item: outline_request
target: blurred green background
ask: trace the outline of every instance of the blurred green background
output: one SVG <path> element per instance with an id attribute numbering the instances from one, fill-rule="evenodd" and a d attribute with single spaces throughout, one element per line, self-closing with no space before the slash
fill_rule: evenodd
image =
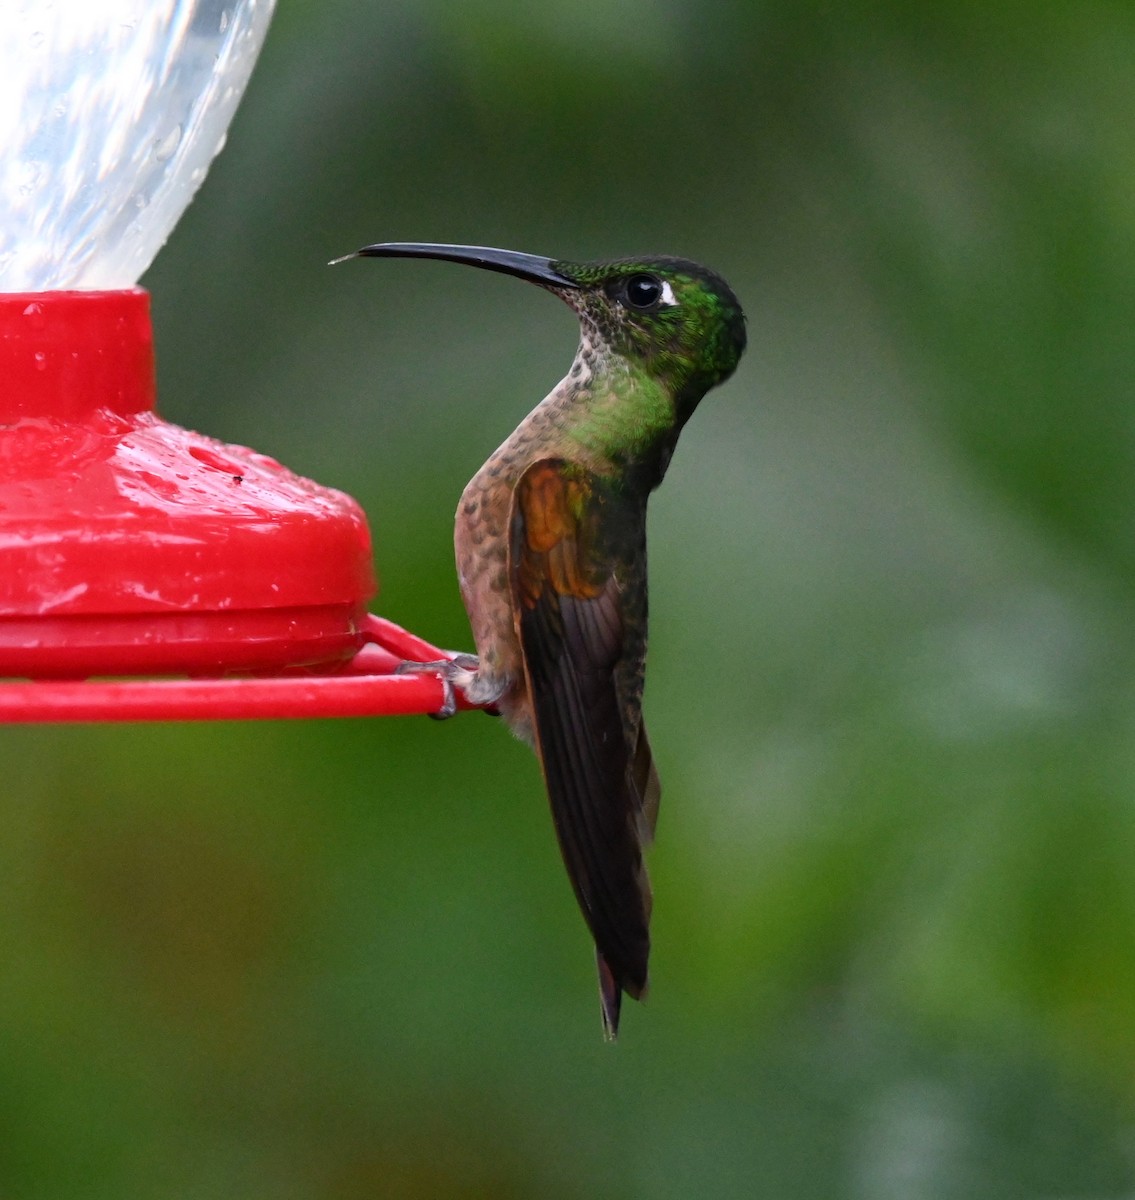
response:
<path id="1" fill-rule="evenodd" d="M 698 410 L 652 509 L 652 647 L 646 707 L 666 792 L 651 868 L 656 894 L 651 1000 L 626 1011 L 619 1045 L 601 1044 L 590 944 L 560 866 L 534 760 L 487 718 L 0 731 L 6 835 L 0 842 L 0 1197 L 36 1198 L 771 1197 L 786 1200 L 1118 1200 L 1135 1195 L 1135 424 L 1131 338 L 1135 314 L 1135 8 L 1128 3 L 797 5 L 780 0 L 282 2 L 223 156 L 150 274 L 165 416 L 262 451 L 358 497 L 370 515 L 383 587 L 376 609 L 442 645 L 470 645 L 451 562 L 452 509 L 467 478 L 571 360 L 576 328 L 568 310 L 517 281 L 437 263 L 325 261 L 374 239 L 471 241 L 578 259 L 658 250 L 704 260 L 728 276 L 747 307 L 751 348 L 736 377 Z"/>

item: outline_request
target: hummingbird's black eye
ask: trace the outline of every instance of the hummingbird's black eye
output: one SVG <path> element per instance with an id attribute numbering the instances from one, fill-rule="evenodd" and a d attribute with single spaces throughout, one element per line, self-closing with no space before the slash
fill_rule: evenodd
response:
<path id="1" fill-rule="evenodd" d="M 634 275 L 627 279 L 625 287 L 625 294 L 627 302 L 631 307 L 638 309 L 647 309 L 658 303 L 663 293 L 663 286 L 661 281 L 655 276 L 643 273 Z"/>

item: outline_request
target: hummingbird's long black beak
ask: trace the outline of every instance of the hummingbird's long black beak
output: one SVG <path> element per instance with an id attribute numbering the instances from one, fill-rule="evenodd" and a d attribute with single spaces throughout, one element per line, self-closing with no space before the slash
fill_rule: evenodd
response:
<path id="1" fill-rule="evenodd" d="M 409 257 L 438 259 L 471 265 L 545 285 L 576 288 L 581 285 L 556 269 L 555 261 L 545 257 L 489 247 L 425 243 L 393 242 L 370 245 L 334 261 L 331 265 L 355 257 Z"/>

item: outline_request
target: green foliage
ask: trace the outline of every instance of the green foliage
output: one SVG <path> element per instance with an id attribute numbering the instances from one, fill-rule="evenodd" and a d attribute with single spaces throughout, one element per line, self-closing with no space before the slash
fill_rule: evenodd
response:
<path id="1" fill-rule="evenodd" d="M 709 263 L 731 281 L 747 310 L 750 348 L 735 377 L 700 406 L 651 510 L 652 645 L 646 707 L 665 792 L 651 865 L 656 895 L 651 999 L 625 1011 L 620 1045 L 601 1045 L 589 943 L 558 861 L 534 761 L 491 719 L 0 731 L 3 771 L 0 1194 L 15 1197 L 747 1197 L 927 1200 L 1130 1196 L 1135 1024 L 1135 428 L 1131 416 L 1135 251 L 1130 193 L 1135 12 L 1128 4 L 796 6 L 788 3 L 284 4 L 230 138 L 206 186 L 151 273 L 164 415 L 267 452 L 365 503 L 384 580 L 378 610 L 444 645 L 468 646 L 451 557 L 452 511 L 465 481 L 570 362 L 576 329 L 562 306 L 515 281 L 435 263 L 325 261 L 370 241 L 397 237 L 500 245 L 577 260 L 666 252 Z"/>

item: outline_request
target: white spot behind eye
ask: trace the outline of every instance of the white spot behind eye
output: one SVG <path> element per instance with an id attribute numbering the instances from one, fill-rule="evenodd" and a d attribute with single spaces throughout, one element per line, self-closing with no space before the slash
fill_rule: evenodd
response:
<path id="1" fill-rule="evenodd" d="M 662 289 L 659 304 L 666 306 L 677 306 L 679 302 L 676 298 L 670 283 L 666 280 L 662 280 Z"/>

